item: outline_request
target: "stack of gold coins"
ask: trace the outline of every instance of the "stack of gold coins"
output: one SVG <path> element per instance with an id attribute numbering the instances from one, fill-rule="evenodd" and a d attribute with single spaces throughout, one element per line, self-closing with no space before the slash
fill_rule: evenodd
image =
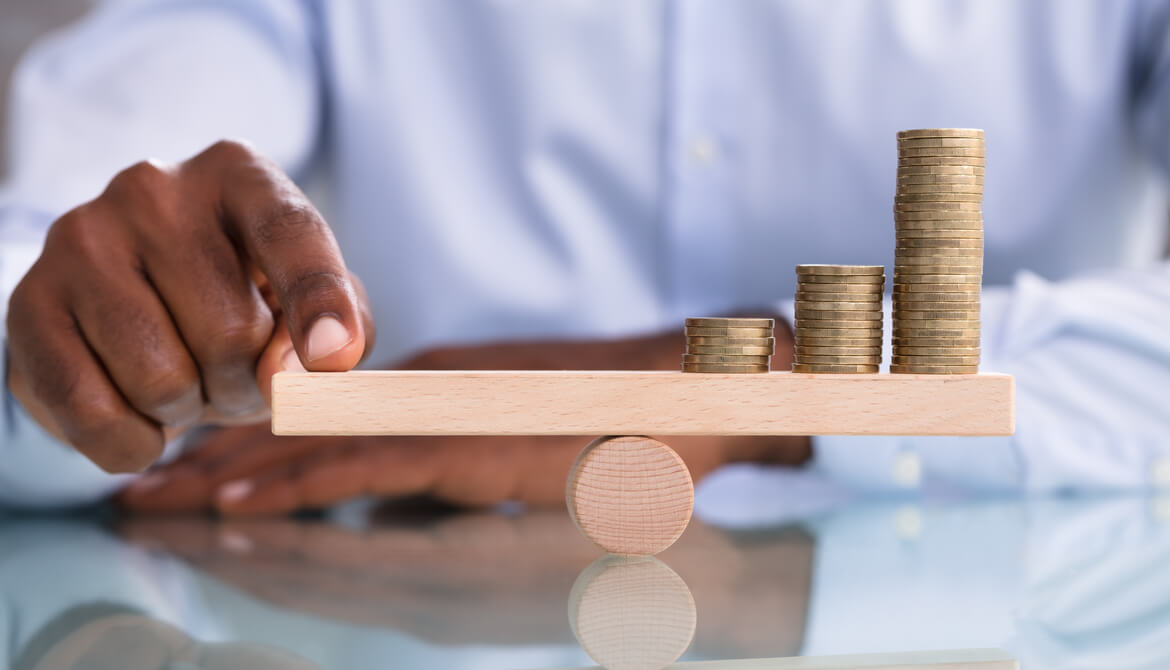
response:
<path id="1" fill-rule="evenodd" d="M 793 372 L 818 373 L 877 373 L 881 362 L 882 332 L 882 299 L 885 277 L 884 266 L 820 265 L 797 265 L 797 285 L 795 300 L 795 344 Z"/>
<path id="2" fill-rule="evenodd" d="M 897 239 L 893 288 L 893 352 L 890 370 L 894 373 L 946 374 L 976 374 L 980 357 L 980 294 L 982 274 L 983 241 L 982 202 L 985 167 L 985 132 L 975 129 L 922 129 L 897 133 L 899 158 L 894 213 Z"/>
<path id="3" fill-rule="evenodd" d="M 683 356 L 682 372 L 715 373 L 765 373 L 770 371 L 770 357 L 774 353 L 773 318 L 688 318 L 685 323 L 686 335 L 686 352 Z"/>

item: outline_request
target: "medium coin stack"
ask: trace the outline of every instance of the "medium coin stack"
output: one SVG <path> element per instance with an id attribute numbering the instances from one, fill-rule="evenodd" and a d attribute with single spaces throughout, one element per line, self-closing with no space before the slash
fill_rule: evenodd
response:
<path id="1" fill-rule="evenodd" d="M 682 371 L 702 373 L 766 373 L 770 371 L 770 357 L 774 353 L 773 318 L 688 318 L 685 323 L 686 337 L 686 351 L 682 360 Z"/>
<path id="2" fill-rule="evenodd" d="M 795 344 L 793 372 L 812 373 L 877 373 L 881 362 L 882 332 L 882 298 L 885 279 L 884 266 L 818 265 L 797 265 L 797 285 L 795 300 Z"/>
<path id="3" fill-rule="evenodd" d="M 922 129 L 901 131 L 897 135 L 899 155 L 894 213 L 897 240 L 893 286 L 893 353 L 890 370 L 894 373 L 943 374 L 976 374 L 980 358 L 980 298 L 983 250 L 982 200 L 985 169 L 985 141 L 982 129 Z"/>

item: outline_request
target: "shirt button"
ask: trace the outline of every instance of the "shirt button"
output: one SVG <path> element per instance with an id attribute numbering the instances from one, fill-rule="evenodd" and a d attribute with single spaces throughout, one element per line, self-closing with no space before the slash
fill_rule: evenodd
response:
<path id="1" fill-rule="evenodd" d="M 1162 458 L 1155 461 L 1150 468 L 1151 483 L 1156 487 L 1161 488 L 1170 488 L 1170 459 Z"/>
<path id="2" fill-rule="evenodd" d="M 702 164 L 710 163 L 716 156 L 718 148 L 715 142 L 711 137 L 705 136 L 700 136 L 691 140 L 688 149 L 689 156 L 695 162 Z"/>
<path id="3" fill-rule="evenodd" d="M 921 535 L 923 524 L 921 513 L 917 506 L 903 506 L 897 510 L 893 518 L 895 533 L 899 539 L 908 540 L 915 540 Z"/>
<path id="4" fill-rule="evenodd" d="M 906 488 L 911 488 L 919 486 L 921 479 L 922 470 L 920 458 L 916 453 L 908 452 L 902 452 L 896 458 L 892 470 L 892 476 L 894 481 L 899 485 Z"/>

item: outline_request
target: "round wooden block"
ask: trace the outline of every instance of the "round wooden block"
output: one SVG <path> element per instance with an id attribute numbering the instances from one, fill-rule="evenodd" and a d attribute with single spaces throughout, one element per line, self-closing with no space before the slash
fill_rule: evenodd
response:
<path id="1" fill-rule="evenodd" d="M 695 632 L 697 616 L 695 602 L 687 585 L 672 569 L 654 557 L 620 557 L 611 555 L 594 562 L 581 573 L 570 592 L 569 617 L 572 630 L 584 650 L 598 665 L 609 670 L 659 670 L 675 662 L 690 645 Z"/>
<path id="2" fill-rule="evenodd" d="M 566 488 L 566 500 L 569 513 L 584 535 L 610 553 L 622 555 L 651 555 L 662 551 L 674 543 L 686 528 L 691 517 L 694 499 L 693 483 L 688 469 L 680 457 L 665 444 L 647 437 L 636 436 L 601 437 L 585 447 L 571 467 Z"/>

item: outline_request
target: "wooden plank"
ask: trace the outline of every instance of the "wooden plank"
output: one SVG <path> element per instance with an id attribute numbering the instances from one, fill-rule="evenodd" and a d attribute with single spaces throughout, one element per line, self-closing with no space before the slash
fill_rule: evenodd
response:
<path id="1" fill-rule="evenodd" d="M 516 371 L 360 371 L 344 373 L 279 373 L 273 377 L 272 432 L 282 435 L 755 435 L 1011 435 L 1014 431 L 1014 378 L 1000 374 L 959 375 L 825 374 L 705 374 L 674 372 Z"/>

